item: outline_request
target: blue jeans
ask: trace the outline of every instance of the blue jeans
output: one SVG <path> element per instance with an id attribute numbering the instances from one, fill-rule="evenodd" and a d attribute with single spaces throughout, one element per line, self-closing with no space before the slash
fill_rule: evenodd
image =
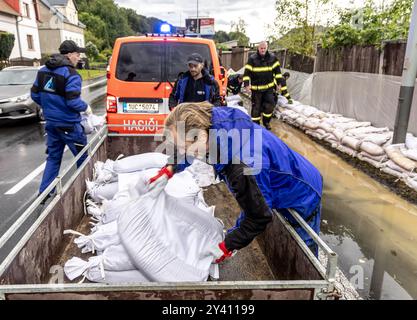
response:
<path id="1" fill-rule="evenodd" d="M 65 146 L 66 144 L 73 154 L 75 156 L 84 148 L 87 143 L 87 139 L 83 129 L 80 123 L 66 124 L 59 124 L 47 122 L 45 128 L 47 135 L 47 159 L 42 181 L 40 186 L 39 193 L 42 193 L 59 174 L 60 167 Z M 87 152 L 77 161 L 77 167 L 79 167 L 87 157 Z"/>

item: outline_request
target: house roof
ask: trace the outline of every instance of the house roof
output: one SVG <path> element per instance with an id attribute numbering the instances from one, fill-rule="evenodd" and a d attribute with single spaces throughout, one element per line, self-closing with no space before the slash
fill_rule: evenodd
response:
<path id="1" fill-rule="evenodd" d="M 69 0 L 48 0 L 51 5 L 54 6 L 66 6 Z M 75 0 L 73 0 L 75 6 L 78 11 L 78 8 Z"/>
<path id="2" fill-rule="evenodd" d="M 20 16 L 20 14 L 7 4 L 4 0 L 0 0 L 0 13 L 4 13 L 15 16 Z"/>

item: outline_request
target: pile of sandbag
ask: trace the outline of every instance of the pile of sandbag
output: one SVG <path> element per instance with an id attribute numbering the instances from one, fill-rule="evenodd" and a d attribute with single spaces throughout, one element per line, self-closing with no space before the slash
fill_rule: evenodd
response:
<path id="1" fill-rule="evenodd" d="M 237 95 L 226 96 L 225 101 L 226 99 L 227 107 L 229 107 L 238 109 L 241 111 L 247 114 L 248 114 L 248 111 L 243 106 L 243 101 L 240 95 L 239 94 Z"/>
<path id="2" fill-rule="evenodd" d="M 186 170 L 173 176 L 162 192 L 148 191 L 148 182 L 167 161 L 167 156 L 159 153 L 149 153 L 103 162 L 96 162 L 92 181 L 87 181 L 88 199 L 85 204 L 87 213 L 91 216 L 91 233 L 86 235 L 73 230 L 64 230 L 65 234 L 76 235 L 74 242 L 83 254 L 96 255 L 86 259 L 74 257 L 66 262 L 64 270 L 68 279 L 73 280 L 81 276 L 93 282 L 114 283 L 133 283 L 153 281 L 159 282 L 206 281 L 209 277 L 218 278 L 218 266 L 213 263 L 212 248 L 223 240 L 223 225 L 214 215 L 214 207 L 209 207 L 204 201 L 201 188 L 194 177 L 208 168 L 199 163 L 190 170 Z M 206 177 L 202 179 L 206 184 L 210 182 Z"/>
<path id="3" fill-rule="evenodd" d="M 284 121 L 303 130 L 309 135 L 321 140 L 328 142 L 334 148 L 350 156 L 355 157 L 370 164 L 375 167 L 404 181 L 409 186 L 417 191 L 417 182 L 415 173 L 417 157 L 417 139 L 411 134 L 407 134 L 407 140 L 405 144 L 401 145 L 392 145 L 393 132 L 386 128 L 380 128 L 372 126 L 371 122 L 363 121 L 357 121 L 356 119 L 344 117 L 343 115 L 327 113 L 309 105 L 303 105 L 296 101 L 292 104 L 286 104 L 279 108 L 278 117 Z"/>

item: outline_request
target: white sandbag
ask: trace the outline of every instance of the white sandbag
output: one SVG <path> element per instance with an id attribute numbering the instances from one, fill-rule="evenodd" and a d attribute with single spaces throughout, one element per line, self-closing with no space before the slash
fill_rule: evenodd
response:
<path id="1" fill-rule="evenodd" d="M 87 179 L 86 183 L 87 191 L 89 195 L 95 202 L 100 203 L 105 199 L 110 200 L 111 200 L 118 191 L 118 181 L 101 185 L 91 181 L 88 181 Z"/>
<path id="2" fill-rule="evenodd" d="M 149 282 L 149 280 L 139 271 L 135 269 L 124 271 L 116 271 L 106 270 L 101 256 L 91 258 L 87 261 L 74 257 L 66 262 L 64 266 L 64 272 L 67 277 L 71 281 L 81 276 L 83 276 L 90 281 L 94 282 L 114 284 L 120 284 Z"/>
<path id="3" fill-rule="evenodd" d="M 389 132 L 389 130 L 387 127 L 383 128 L 377 128 L 372 126 L 368 126 L 366 127 L 362 127 L 351 129 L 346 130 L 346 134 L 348 134 L 354 136 L 358 136 L 363 134 L 378 133 Z"/>
<path id="4" fill-rule="evenodd" d="M 138 171 L 147 169 L 152 168 L 160 168 L 164 167 L 167 163 L 169 156 L 165 154 L 154 152 L 148 152 L 150 153 L 145 153 L 132 156 L 116 160 L 113 167 L 113 170 L 118 173 L 126 173 Z"/>
<path id="5" fill-rule="evenodd" d="M 373 160 L 380 162 L 384 162 L 388 161 L 388 156 L 385 154 L 379 156 L 375 156 L 363 151 L 358 154 L 360 154 L 364 157 L 366 157 Z"/>
<path id="6" fill-rule="evenodd" d="M 417 137 L 414 137 L 411 133 L 407 133 L 406 138 L 405 144 L 407 149 L 417 149 Z"/>
<path id="7" fill-rule="evenodd" d="M 227 96 L 225 98 L 226 102 L 231 102 L 235 101 L 239 102 L 243 100 L 242 99 L 239 94 L 235 95 Z"/>
<path id="8" fill-rule="evenodd" d="M 305 106 L 305 107 L 302 112 L 306 117 L 310 117 L 315 116 L 313 115 L 317 113 L 320 111 L 316 108 L 311 106 Z"/>
<path id="9" fill-rule="evenodd" d="M 109 159 L 104 162 L 98 161 L 94 164 L 94 173 L 93 177 L 94 181 L 98 184 L 104 184 L 112 182 L 116 182 L 118 180 L 118 176 L 116 172 L 113 171 L 114 161 Z"/>
<path id="10" fill-rule="evenodd" d="M 298 126 L 303 127 L 305 122 L 306 122 L 307 119 L 303 117 L 298 117 L 295 121 L 295 122 Z"/>
<path id="11" fill-rule="evenodd" d="M 290 106 L 292 106 L 288 104 L 288 99 L 285 97 L 281 95 L 279 95 L 278 98 L 277 104 L 280 106 L 286 106 L 284 107 Z"/>
<path id="12" fill-rule="evenodd" d="M 381 146 L 387 142 L 392 137 L 392 133 L 382 133 L 378 134 L 378 133 L 376 134 L 365 134 L 363 137 L 363 141 L 370 142 L 371 142 L 377 145 Z"/>
<path id="13" fill-rule="evenodd" d="M 128 191 L 118 192 L 112 200 L 108 201 L 109 200 L 104 200 L 101 208 L 102 212 L 100 216 L 101 217 L 97 217 L 102 224 L 107 224 L 116 220 L 120 215 L 127 203 L 131 201 L 131 197 Z"/>
<path id="14" fill-rule="evenodd" d="M 333 143 L 339 142 L 338 141 L 338 140 L 334 135 L 329 133 L 327 137 L 324 138 L 324 140 L 332 144 Z"/>
<path id="15" fill-rule="evenodd" d="M 381 168 L 385 166 L 385 164 L 380 161 L 375 160 L 370 158 L 366 156 L 362 153 L 359 153 L 357 156 L 359 160 L 366 162 L 371 165 L 375 167 L 376 168 Z"/>
<path id="16" fill-rule="evenodd" d="M 237 104 L 228 105 L 230 104 L 226 105 L 231 108 L 234 108 L 239 110 L 244 113 L 249 115 L 249 114 L 246 108 Z"/>
<path id="17" fill-rule="evenodd" d="M 389 174 L 400 179 L 403 178 L 403 173 L 399 172 L 388 167 L 385 167 L 381 168 L 381 171 L 385 173 Z"/>
<path id="18" fill-rule="evenodd" d="M 386 166 L 393 170 L 394 170 L 401 173 L 407 173 L 407 171 L 403 168 L 399 166 L 394 162 L 391 160 L 390 160 L 386 162 Z"/>
<path id="19" fill-rule="evenodd" d="M 417 149 L 407 149 L 403 147 L 401 148 L 400 149 L 401 153 L 406 157 L 412 160 L 417 161 Z"/>
<path id="20" fill-rule="evenodd" d="M 335 130 L 335 128 L 329 124 L 325 122 L 321 122 L 320 124 L 319 122 L 318 129 L 321 129 L 327 132 L 328 133 L 333 133 Z"/>
<path id="21" fill-rule="evenodd" d="M 384 148 L 389 158 L 399 166 L 410 172 L 416 169 L 416 162 L 413 161 L 406 157 L 400 152 L 399 148 L 405 145 L 401 144 L 403 145 L 392 145 Z"/>
<path id="22" fill-rule="evenodd" d="M 351 129 L 353 129 L 363 127 L 367 127 L 371 125 L 371 123 L 369 122 L 361 122 L 353 121 L 355 122 L 337 123 L 334 125 L 337 129 L 345 131 Z"/>
<path id="23" fill-rule="evenodd" d="M 416 191 L 417 191 L 417 180 L 414 178 L 407 177 L 404 181 L 407 185 L 408 186 Z"/>
<path id="24" fill-rule="evenodd" d="M 312 130 L 316 130 L 318 127 L 320 123 L 320 120 L 312 118 L 313 119 L 308 119 L 304 122 L 303 126 L 307 128 Z"/>
<path id="25" fill-rule="evenodd" d="M 336 138 L 339 141 L 341 141 L 345 135 L 343 131 L 338 129 L 335 129 L 332 133 Z"/>
<path id="26" fill-rule="evenodd" d="M 213 184 L 216 184 L 216 178 L 213 166 L 206 163 L 197 159 L 195 159 L 191 165 L 184 170 L 190 172 L 195 181 L 199 187 L 204 188 L 202 187 L 207 187 Z M 168 192 L 168 193 L 172 195 L 172 194 Z"/>
<path id="27" fill-rule="evenodd" d="M 363 141 L 360 145 L 360 149 L 365 152 L 369 154 L 374 156 L 378 156 L 385 155 L 385 151 L 383 148 L 378 145 L 371 142 L 365 141 Z"/>
<path id="28" fill-rule="evenodd" d="M 151 281 L 203 281 L 207 280 L 213 258 L 209 252 L 209 248 L 221 242 L 223 238 L 221 222 L 197 207 L 188 205 L 188 203 L 167 195 L 163 191 L 155 200 L 147 194 L 136 201 L 132 202 L 121 215 L 118 220 L 121 241 L 135 266 L 139 270 Z"/>
<path id="29" fill-rule="evenodd" d="M 74 243 L 80 248 L 82 253 L 90 252 L 95 253 L 96 251 L 101 252 L 107 248 L 113 245 L 117 245 L 121 242 L 118 233 L 117 220 L 107 224 L 98 225 L 93 228 L 91 235 L 85 235 L 79 232 L 70 229 L 64 230 L 64 234 L 71 234 L 80 236 L 74 239 Z"/>
<path id="30" fill-rule="evenodd" d="M 343 145 L 344 145 L 354 150 L 359 150 L 361 145 L 361 141 L 352 137 L 348 136 L 344 136 L 341 141 Z"/>
<path id="31" fill-rule="evenodd" d="M 99 116 L 94 114 L 90 114 L 88 115 L 85 113 L 81 113 L 81 124 L 84 130 L 85 135 L 86 134 L 90 134 L 100 129 L 105 123 L 105 116 Z"/>
<path id="32" fill-rule="evenodd" d="M 351 156 L 352 157 L 356 157 L 357 155 L 357 151 L 349 147 L 341 145 L 338 145 L 337 147 L 337 151 L 338 150 L 342 152 Z"/>
<path id="33" fill-rule="evenodd" d="M 356 119 L 346 118 L 342 116 L 337 116 L 335 117 L 329 117 L 323 120 L 327 123 L 332 126 L 336 127 L 337 124 L 352 122 L 356 122 Z"/>
<path id="34" fill-rule="evenodd" d="M 293 110 L 299 114 L 302 114 L 305 107 L 302 105 L 297 105 L 291 110 Z"/>

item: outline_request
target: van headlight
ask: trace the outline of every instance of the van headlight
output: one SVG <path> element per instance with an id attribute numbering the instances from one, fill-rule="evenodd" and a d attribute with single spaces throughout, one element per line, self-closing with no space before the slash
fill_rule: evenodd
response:
<path id="1" fill-rule="evenodd" d="M 10 101 L 11 102 L 17 103 L 18 102 L 22 102 L 28 100 L 30 96 L 29 94 L 24 94 L 26 95 L 23 95 L 11 98 Z"/>

